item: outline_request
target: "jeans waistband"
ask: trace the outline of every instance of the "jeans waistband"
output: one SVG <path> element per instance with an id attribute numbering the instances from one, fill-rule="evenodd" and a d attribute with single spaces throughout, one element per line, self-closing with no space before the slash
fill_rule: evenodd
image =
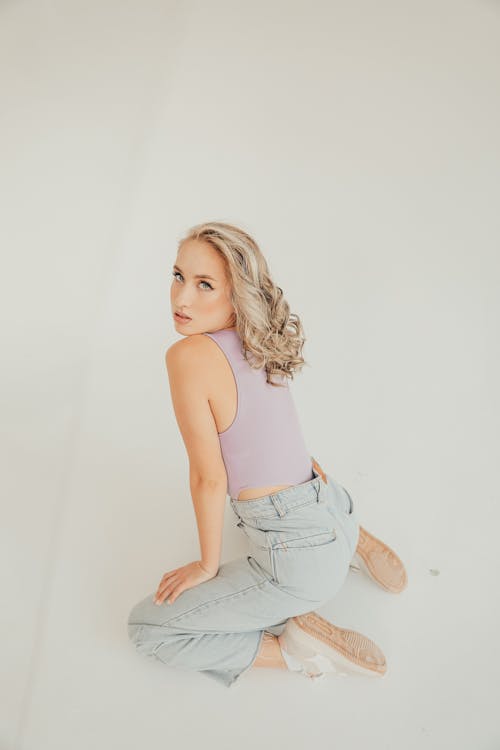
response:
<path id="1" fill-rule="evenodd" d="M 243 520 L 261 517 L 259 518 L 283 517 L 289 511 L 300 506 L 315 502 L 320 502 L 321 485 L 327 483 L 327 476 L 313 457 L 311 455 L 313 478 L 306 482 L 251 500 L 240 500 L 230 497 L 231 506 L 238 517 Z"/>

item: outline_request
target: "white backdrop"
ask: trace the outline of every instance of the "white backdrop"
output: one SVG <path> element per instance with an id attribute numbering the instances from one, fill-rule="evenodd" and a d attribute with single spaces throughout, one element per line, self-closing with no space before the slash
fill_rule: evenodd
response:
<path id="1" fill-rule="evenodd" d="M 0 185 L 2 192 L 2 418 L 0 747 L 4 750 L 74 750 L 153 747 L 255 748 L 282 745 L 299 750 L 312 743 L 373 750 L 484 749 L 500 748 L 496 714 L 499 616 L 498 581 L 499 329 L 500 5 L 490 1 L 229 2 L 4 0 L 0 6 Z M 189 226 L 211 219 L 242 225 L 260 243 L 274 277 L 305 326 L 307 366 L 291 385 L 310 453 L 351 492 L 364 526 L 392 546 L 408 566 L 409 586 L 401 595 L 390 595 L 355 571 L 322 615 L 374 638 L 388 658 L 388 676 L 382 681 L 331 678 L 312 684 L 279 670 L 253 669 L 233 688 L 141 658 L 127 639 L 126 620 L 132 604 L 155 590 L 163 572 L 198 556 L 198 541 L 188 482 L 188 461 L 171 405 L 163 353 L 178 336 L 171 319 L 169 289 L 177 242 Z M 222 561 L 246 551 L 228 503 Z"/>

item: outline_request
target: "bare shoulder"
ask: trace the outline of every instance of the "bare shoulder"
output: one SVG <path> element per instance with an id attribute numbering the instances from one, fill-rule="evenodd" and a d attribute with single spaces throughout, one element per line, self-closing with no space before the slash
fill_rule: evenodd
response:
<path id="1" fill-rule="evenodd" d="M 210 403 L 210 377 L 208 377 L 206 364 L 208 356 L 206 344 L 211 339 L 203 334 L 194 334 L 177 341 L 169 347 L 165 354 L 173 406 L 176 418 L 189 456 L 190 478 L 214 479 L 218 485 L 227 481 L 216 424 Z"/>
<path id="2" fill-rule="evenodd" d="M 165 359 L 168 366 L 174 366 L 196 364 L 204 354 L 202 353 L 207 351 L 206 346 L 207 337 L 203 334 L 193 334 L 177 341 L 168 348 L 165 354 Z"/>
<path id="3" fill-rule="evenodd" d="M 213 341 L 202 333 L 191 335 L 175 342 L 168 348 L 165 354 L 165 360 L 168 376 L 171 382 L 182 380 L 189 381 L 190 384 L 202 388 L 208 395 L 212 388 L 218 362 L 218 353 L 214 350 Z"/>

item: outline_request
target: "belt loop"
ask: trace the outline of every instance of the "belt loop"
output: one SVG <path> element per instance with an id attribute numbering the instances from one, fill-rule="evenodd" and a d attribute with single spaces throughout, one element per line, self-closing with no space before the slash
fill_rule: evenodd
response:
<path id="1" fill-rule="evenodd" d="M 283 507 L 280 500 L 279 499 L 276 495 L 271 494 L 270 497 L 271 500 L 280 517 L 284 517 L 286 514 L 286 512 Z"/>

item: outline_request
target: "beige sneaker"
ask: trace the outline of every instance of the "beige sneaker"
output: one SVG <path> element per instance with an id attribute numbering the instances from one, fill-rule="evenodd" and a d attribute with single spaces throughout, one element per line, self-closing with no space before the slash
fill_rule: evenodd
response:
<path id="1" fill-rule="evenodd" d="M 353 558 L 355 562 L 350 564 L 350 568 L 356 571 L 362 570 L 386 590 L 392 593 L 399 593 L 407 587 L 407 574 L 403 563 L 397 554 L 386 544 L 360 526 L 358 544 Z"/>
<path id="2" fill-rule="evenodd" d="M 356 631 L 337 627 L 314 611 L 301 615 L 295 616 L 289 619 L 278 639 L 284 660 L 290 670 L 300 672 L 311 678 L 322 677 L 328 673 L 335 673 L 341 676 L 352 674 L 383 677 L 387 669 L 385 657 L 379 647 L 370 639 Z"/>

